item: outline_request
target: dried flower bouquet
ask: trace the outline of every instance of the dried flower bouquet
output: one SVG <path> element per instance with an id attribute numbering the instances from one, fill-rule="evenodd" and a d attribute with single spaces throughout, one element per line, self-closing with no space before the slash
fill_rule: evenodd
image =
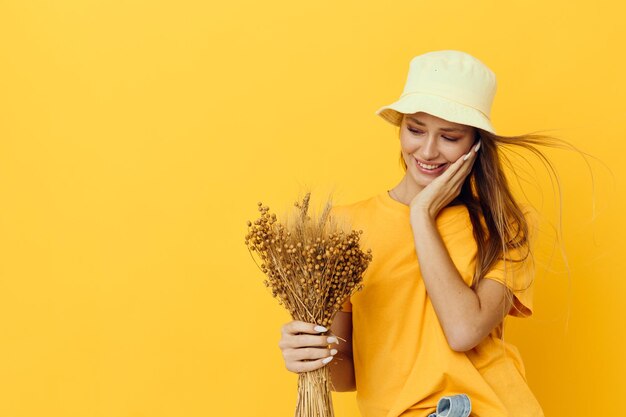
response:
<path id="1" fill-rule="evenodd" d="M 289 312 L 293 319 L 318 324 L 329 328 L 335 315 L 347 298 L 362 287 L 362 276 L 372 258 L 371 250 L 364 252 L 359 245 L 361 231 L 354 231 L 336 221 L 331 215 L 331 202 L 327 201 L 320 216 L 313 217 L 309 215 L 310 192 L 300 202 L 296 202 L 297 213 L 294 219 L 282 225 L 274 214 L 270 214 L 268 207 L 259 203 L 260 218 L 249 223 L 245 242 L 251 254 L 255 253 L 260 262 L 260 268 L 267 276 L 264 284 L 271 289 L 273 295 Z M 296 417 L 334 417 L 328 366 L 316 370 L 299 374 Z"/>

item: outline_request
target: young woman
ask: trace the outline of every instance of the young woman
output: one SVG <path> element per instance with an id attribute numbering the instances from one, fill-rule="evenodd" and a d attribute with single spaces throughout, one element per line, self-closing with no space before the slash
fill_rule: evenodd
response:
<path id="1" fill-rule="evenodd" d="M 524 366 L 516 347 L 502 340 L 504 320 L 507 315 L 526 317 L 532 314 L 533 263 L 531 250 L 535 223 L 533 212 L 517 203 L 510 191 L 499 159 L 502 145 L 518 145 L 537 152 L 533 145 L 550 143 L 549 138 L 535 135 L 508 137 L 496 135 L 489 118 L 496 87 L 495 74 L 479 60 L 462 51 L 434 51 L 413 58 L 401 99 L 376 113 L 399 128 L 401 158 L 406 174 L 394 188 L 359 202 L 334 208 L 334 216 L 346 216 L 353 228 L 363 230 L 362 247 L 372 249 L 373 259 L 364 277 L 364 288 L 347 301 L 332 323 L 331 331 L 314 323 L 293 321 L 283 326 L 280 344 L 287 369 L 293 372 L 308 371 L 329 365 L 335 391 L 357 390 L 357 401 L 363 417 L 429 416 L 528 417 L 544 416 L 540 406 L 526 383 Z"/>

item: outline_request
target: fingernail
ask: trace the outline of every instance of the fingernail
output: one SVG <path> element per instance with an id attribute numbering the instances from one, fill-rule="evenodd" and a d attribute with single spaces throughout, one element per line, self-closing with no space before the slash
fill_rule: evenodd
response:
<path id="1" fill-rule="evenodd" d="M 474 151 L 477 152 L 478 152 L 479 148 L 480 150 L 481 144 L 481 140 L 479 140 L 478 144 L 475 146 Z"/>
<path id="2" fill-rule="evenodd" d="M 331 349 L 330 354 L 333 355 L 337 354 L 338 350 L 336 349 Z"/>
<path id="3" fill-rule="evenodd" d="M 317 324 L 314 328 L 315 331 L 318 332 L 324 332 L 328 331 L 328 329 L 322 326 L 318 325 Z"/>
<path id="4" fill-rule="evenodd" d="M 335 337 L 330 337 L 327 339 L 327 343 L 329 344 L 333 343 L 337 344 L 339 343 L 337 338 Z"/>
<path id="5" fill-rule="evenodd" d="M 464 156 L 463 160 L 466 161 L 471 155 L 471 151 L 466 155 Z"/>
<path id="6" fill-rule="evenodd" d="M 329 356 L 331 357 L 328 357 L 322 360 L 323 365 L 324 364 L 328 364 L 331 361 L 333 360 L 334 356 Z"/>

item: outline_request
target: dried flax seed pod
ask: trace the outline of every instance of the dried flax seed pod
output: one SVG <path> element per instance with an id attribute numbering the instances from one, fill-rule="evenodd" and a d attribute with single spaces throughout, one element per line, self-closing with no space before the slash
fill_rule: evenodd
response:
<path id="1" fill-rule="evenodd" d="M 320 215 L 312 216 L 309 212 L 310 192 L 302 200 L 295 203 L 297 213 L 289 223 L 282 224 L 268 207 L 259 202 L 258 210 L 261 214 L 259 219 L 247 222 L 248 232 L 245 237 L 245 243 L 253 258 L 267 278 L 264 282 L 278 302 L 288 310 L 293 319 L 330 326 L 335 315 L 345 300 L 362 288 L 362 276 L 372 259 L 371 250 L 364 252 L 359 245 L 361 231 L 348 230 L 341 227 L 331 216 L 331 203 L 328 199 Z M 327 366 L 314 371 L 300 374 L 298 385 L 298 404 L 296 410 L 296 417 L 333 417 Z"/>

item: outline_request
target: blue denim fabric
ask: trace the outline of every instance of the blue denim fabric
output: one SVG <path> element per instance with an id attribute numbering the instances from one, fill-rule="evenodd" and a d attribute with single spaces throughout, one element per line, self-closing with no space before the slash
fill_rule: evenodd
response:
<path id="1" fill-rule="evenodd" d="M 455 395 L 440 398 L 438 402 L 436 412 L 429 415 L 428 417 L 468 417 L 471 411 L 471 402 L 469 398 L 466 394 L 459 394 Z"/>

